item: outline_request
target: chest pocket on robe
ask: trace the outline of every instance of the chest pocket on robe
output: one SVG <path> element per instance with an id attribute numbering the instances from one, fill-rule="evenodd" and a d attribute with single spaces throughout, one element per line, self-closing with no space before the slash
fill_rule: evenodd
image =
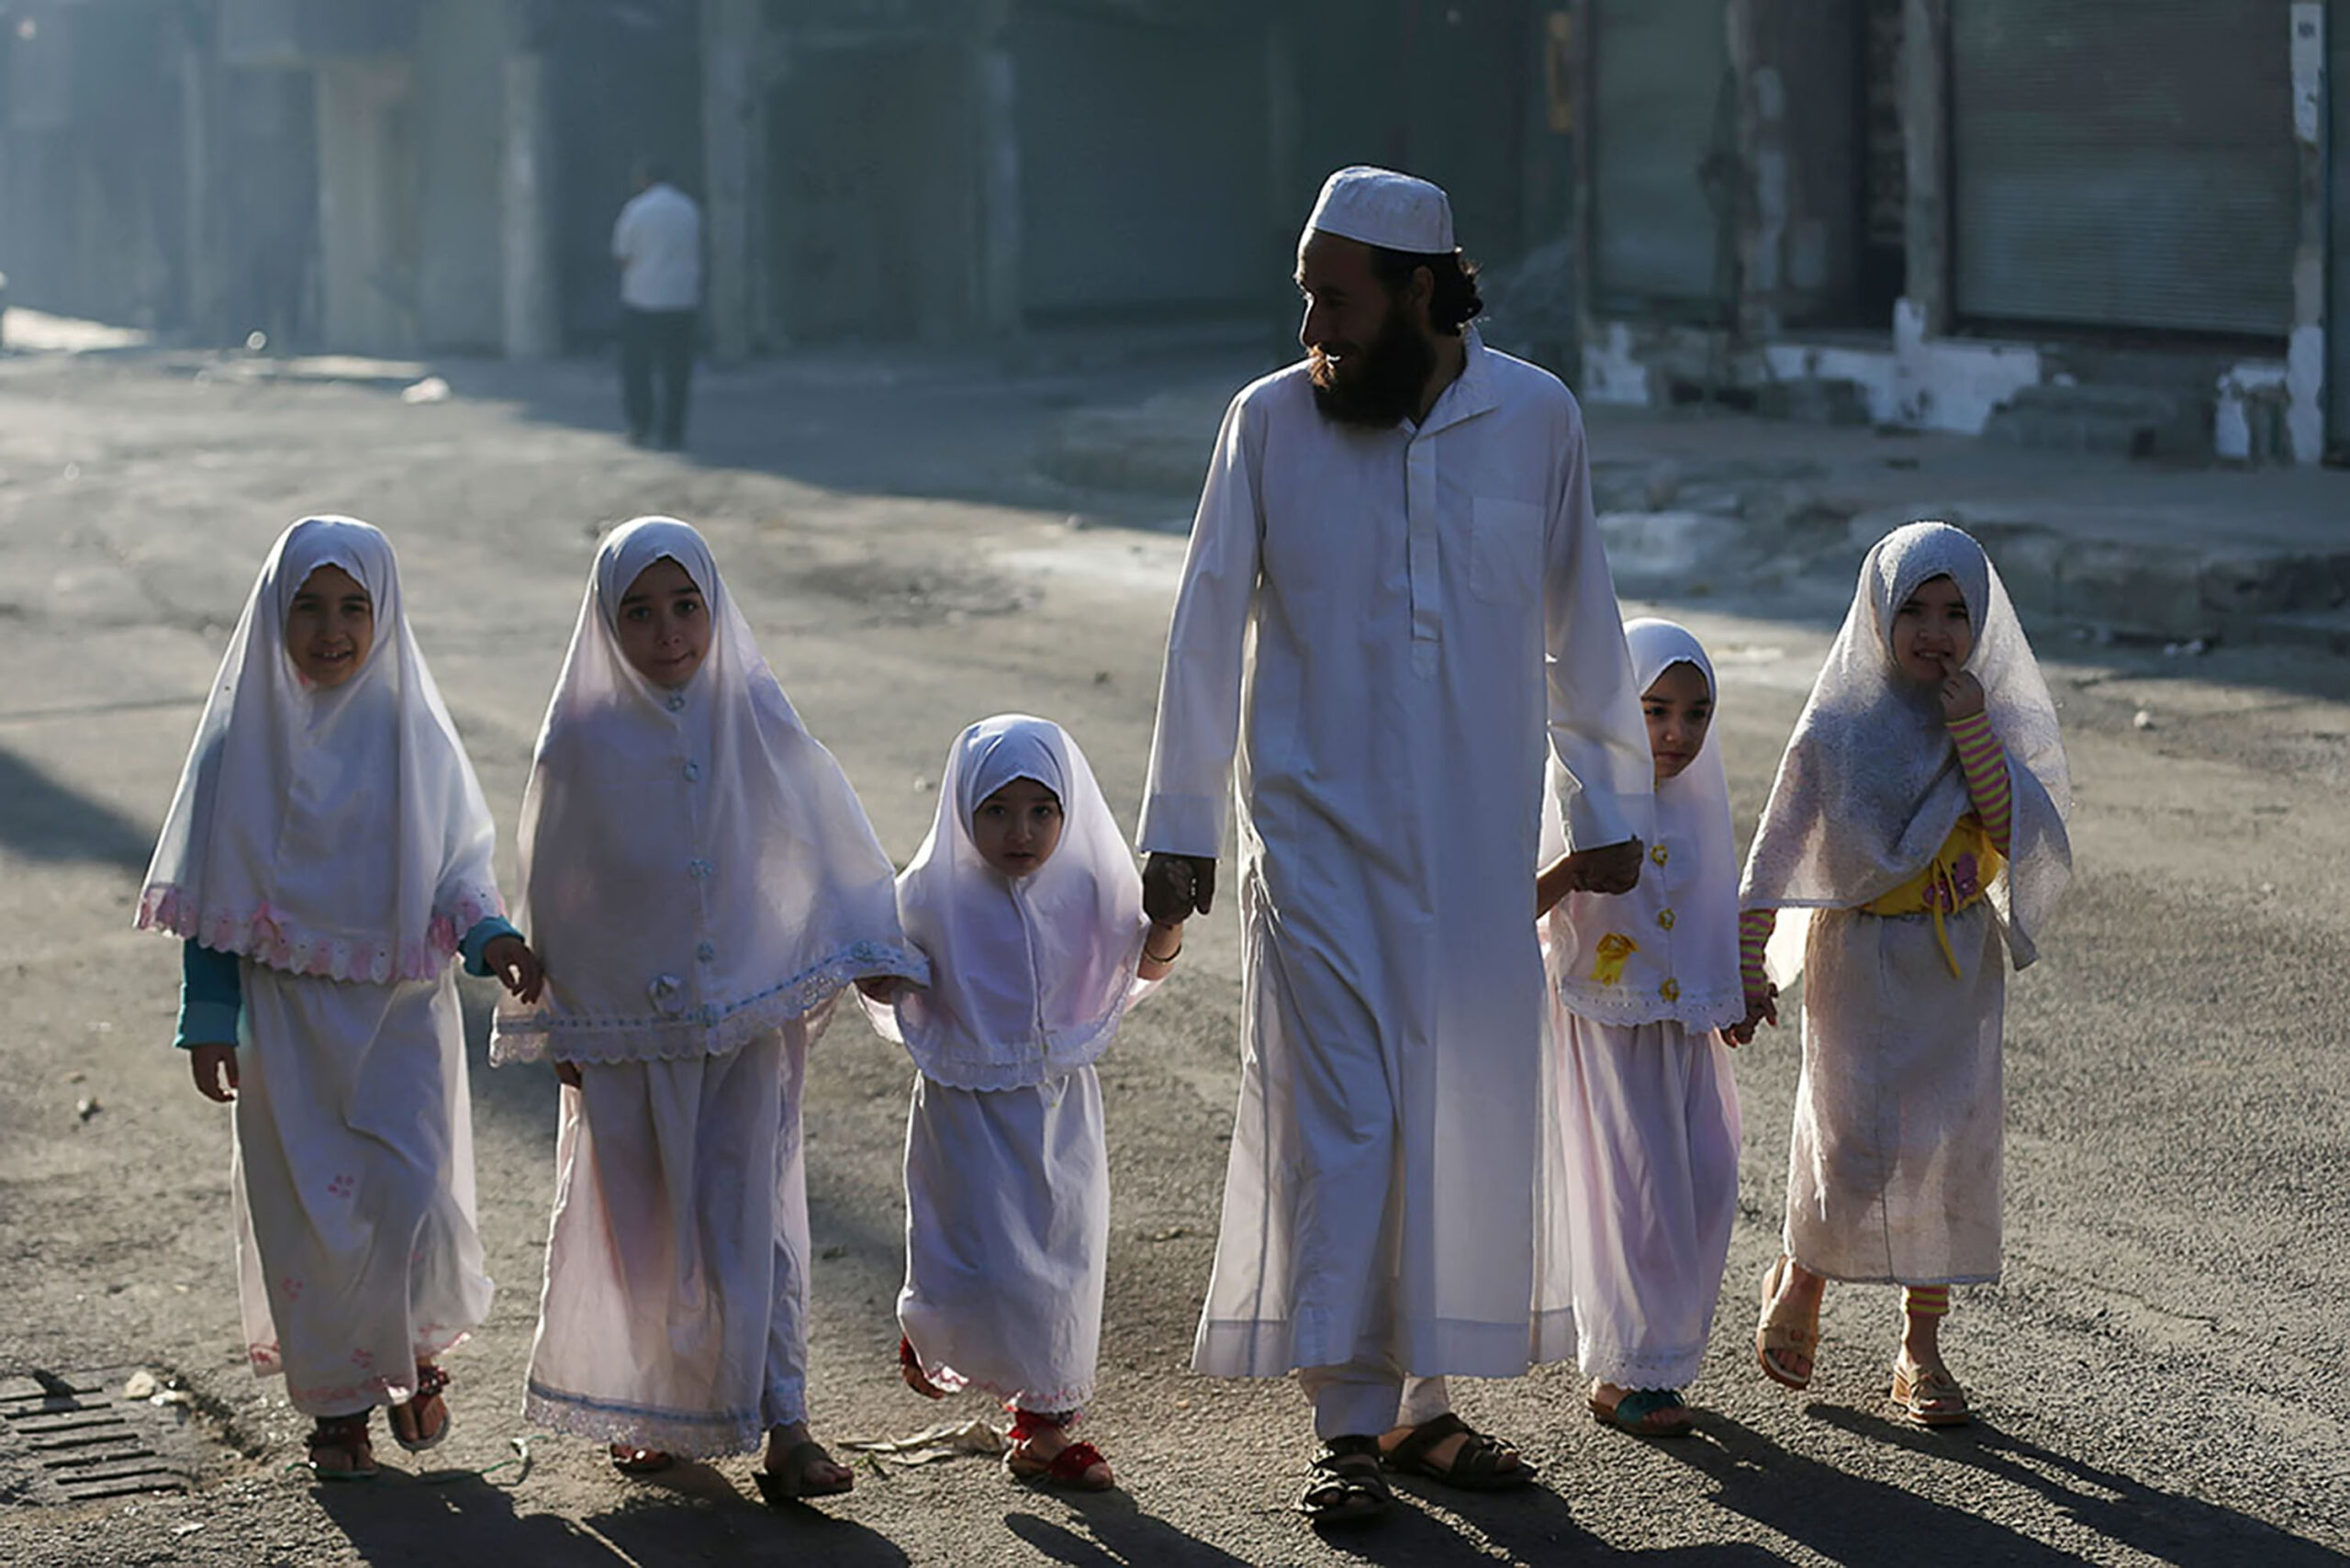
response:
<path id="1" fill-rule="evenodd" d="M 1473 596 L 1483 601 L 1515 605 L 1528 599 L 1539 575 L 1544 510 L 1535 504 L 1505 498 L 1478 497 L 1472 499 L 1469 546 L 1469 586 Z"/>

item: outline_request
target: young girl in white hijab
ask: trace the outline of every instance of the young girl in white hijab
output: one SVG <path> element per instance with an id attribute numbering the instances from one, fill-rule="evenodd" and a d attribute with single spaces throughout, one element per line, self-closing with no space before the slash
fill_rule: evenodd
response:
<path id="1" fill-rule="evenodd" d="M 527 995 L 538 986 L 537 961 L 502 915 L 491 862 L 494 830 L 472 768 L 404 617 L 396 558 L 381 532 L 356 520 L 323 516 L 297 522 L 272 547 L 228 645 L 145 881 L 136 924 L 185 938 L 181 1029 L 199 1092 L 234 1104 L 231 1210 L 248 1356 L 257 1375 L 284 1374 L 294 1407 L 314 1417 L 308 1458 L 322 1480 L 361 1480 L 376 1473 L 368 1430 L 373 1407 L 386 1404 L 395 1440 L 413 1451 L 437 1445 L 451 1425 L 438 1357 L 486 1318 L 492 1293 L 476 1232 L 467 1078 L 452 957 Z"/>
<path id="2" fill-rule="evenodd" d="M 934 1397 L 974 1384 L 1003 1399 L 1014 1417 L 1006 1467 L 1019 1477 L 1093 1491 L 1115 1484 L 1098 1449 L 1068 1435 L 1095 1387 L 1110 1204 L 1101 1092 L 1093 1063 L 1114 1036 L 1125 1013 L 1181 953 L 1181 923 L 1155 925 L 1143 915 L 1139 872 L 1080 750 L 1057 724 L 1007 714 L 968 727 L 950 750 L 933 830 L 897 883 L 905 935 L 930 958 L 934 980 L 925 992 L 867 986 L 868 1012 L 884 1035 L 905 1044 L 917 1067 L 905 1152 L 909 1272 L 899 1300 L 901 1370 L 910 1386 Z"/>
<path id="3" fill-rule="evenodd" d="M 847 1492 L 854 1477 L 809 1436 L 805 1384 L 809 1236 L 800 1109 L 806 1052 L 842 986 L 867 976 L 927 977 L 927 968 L 901 938 L 889 863 L 840 767 L 800 722 L 696 530 L 668 518 L 641 518 L 614 532 L 599 548 L 572 642 L 540 736 L 520 823 L 523 905 L 547 966 L 545 1005 L 500 1012 L 492 1063 L 552 1058 L 564 1083 L 546 1281 L 525 1395 L 529 1419 L 607 1442 L 623 1473 L 643 1473 L 690 1457 L 767 1450 L 756 1481 L 769 1501 Z"/>
<path id="4" fill-rule="evenodd" d="M 2053 703 L 1997 572 L 1970 535 L 1941 522 L 1913 522 L 1886 536 L 1864 559 L 1852 604 L 1789 744 L 1745 867 L 1740 949 L 1750 1019 L 1776 1020 L 1762 957 L 1799 952 L 1807 983 L 1783 1256 L 1763 1281 L 1755 1349 L 1766 1375 L 1797 1389 L 1810 1381 L 1825 1280 L 1902 1283 L 1907 1320 L 1891 1394 L 1906 1420 L 1930 1427 L 1965 1422 L 1967 1399 L 1941 1358 L 1939 1331 L 1952 1284 L 1996 1280 L 2000 1267 L 2002 946 L 2024 968 L 2070 877 L 2069 782 Z M 1771 931 L 1777 910 L 1805 912 L 1805 919 Z"/>
<path id="5" fill-rule="evenodd" d="M 1697 639 L 1673 622 L 1641 618 L 1624 626 L 1654 759 L 1656 832 L 1638 889 L 1617 896 L 1563 890 L 1556 863 L 1538 885 L 1552 990 L 1555 1085 L 1567 1165 L 1563 1201 L 1582 1372 L 1592 1381 L 1587 1405 L 1600 1422 L 1642 1437 L 1682 1436 L 1693 1428 L 1680 1388 L 1694 1380 L 1703 1360 L 1736 1213 L 1740 1125 L 1736 1088 L 1720 1031 L 1743 1026 L 1737 928 L 1737 865 L 1725 771 L 1712 727 L 1717 691 L 1712 666 Z"/>

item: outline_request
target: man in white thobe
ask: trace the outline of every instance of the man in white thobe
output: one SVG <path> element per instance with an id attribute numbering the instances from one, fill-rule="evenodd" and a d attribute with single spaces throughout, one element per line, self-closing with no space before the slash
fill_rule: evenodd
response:
<path id="1" fill-rule="evenodd" d="M 635 193 L 617 218 L 610 248 L 621 274 L 621 355 L 624 415 L 631 443 L 676 450 L 684 441 L 702 283 L 701 216 L 697 204 L 671 182 L 665 165 L 649 161 L 639 163 L 633 177 Z"/>
<path id="2" fill-rule="evenodd" d="M 1195 1344 L 1194 1367 L 1215 1376 L 1302 1375 L 1323 1444 L 1299 1505 L 1318 1524 L 1374 1518 L 1388 1502 L 1381 1463 L 1479 1488 L 1523 1483 L 1531 1467 L 1450 1414 L 1442 1375 L 1510 1376 L 1573 1352 L 1567 1300 L 1539 1300 L 1535 1255 L 1542 988 L 1533 890 L 1547 752 L 1562 770 L 1566 828 L 1577 885 L 1618 892 L 1637 881 L 1653 769 L 1604 553 L 1592 515 L 1583 432 L 1575 399 L 1549 373 L 1486 348 L 1466 324 L 1480 307 L 1439 188 L 1404 175 L 1358 167 L 1332 175 L 1300 242 L 1307 360 L 1245 388 L 1227 412 L 1201 501 L 1171 628 L 1140 839 L 1154 912 L 1208 908 L 1237 761 L 1244 953 L 1244 1073 L 1214 1271 Z"/>

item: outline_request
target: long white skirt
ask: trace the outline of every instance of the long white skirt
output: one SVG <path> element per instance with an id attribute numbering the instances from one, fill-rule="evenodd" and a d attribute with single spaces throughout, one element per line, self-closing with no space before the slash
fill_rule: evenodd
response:
<path id="1" fill-rule="evenodd" d="M 589 1439 L 696 1457 L 752 1451 L 768 1428 L 805 1420 L 808 1225 L 800 1113 L 807 1031 L 797 1024 L 755 1037 L 727 1056 L 582 1066 L 583 1088 L 563 1090 L 556 1189 L 541 1315 L 527 1380 L 524 1413 L 532 1421 Z"/>
<path id="2" fill-rule="evenodd" d="M 1998 1277 L 2001 1254 L 2003 951 L 1989 909 L 1979 903 L 1947 921 L 1947 935 L 1963 973 L 1953 978 L 1925 917 L 1884 918 L 1849 910 L 1816 913 L 1807 943 L 1802 1069 L 1795 1110 L 1785 1235 L 1788 1253 L 1808 1270 L 1842 1281 L 1929 1284 L 1986 1282 Z"/>
<path id="3" fill-rule="evenodd" d="M 1571 1014 L 1566 1018 L 1567 1058 L 1561 1089 L 1571 1178 L 1568 1199 L 1580 1367 L 1586 1377 L 1631 1389 L 1674 1389 L 1694 1381 L 1702 1362 L 1727 1258 L 1737 1205 L 1740 1118 L 1728 1050 L 1713 1031 L 1695 1036 L 1675 1022 L 1611 1026 Z"/>
<path id="4" fill-rule="evenodd" d="M 416 1361 L 451 1349 L 487 1316 L 492 1293 L 475 1222 L 475 1177 L 462 1022 L 453 977 L 382 985 L 297 977 L 249 962 L 241 965 L 240 1089 L 233 1117 L 232 1216 L 248 1356 L 258 1376 L 283 1372 L 294 1407 L 312 1417 L 347 1414 L 412 1396 Z"/>
<path id="5" fill-rule="evenodd" d="M 976 1384 L 1019 1408 L 1046 1414 L 1076 1411 L 1091 1399 L 1095 1384 L 1106 1264 L 1110 1200 L 1102 1097 L 1095 1070 L 1089 1066 L 1042 1084 L 1006 1091 L 962 1091 L 917 1076 L 909 1119 L 905 1159 L 908 1270 L 898 1305 L 900 1324 L 931 1380 L 945 1389 Z"/>

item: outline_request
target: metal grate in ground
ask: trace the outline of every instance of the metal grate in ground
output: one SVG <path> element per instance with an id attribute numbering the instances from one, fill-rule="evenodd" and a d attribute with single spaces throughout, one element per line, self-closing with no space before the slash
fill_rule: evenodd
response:
<path id="1" fill-rule="evenodd" d="M 189 1428 L 185 1399 L 129 1397 L 123 1392 L 141 1369 L 126 1367 L 60 1374 L 45 1371 L 0 1378 L 0 1503 L 54 1505 L 189 1488 L 195 1466 L 195 1435 Z"/>

